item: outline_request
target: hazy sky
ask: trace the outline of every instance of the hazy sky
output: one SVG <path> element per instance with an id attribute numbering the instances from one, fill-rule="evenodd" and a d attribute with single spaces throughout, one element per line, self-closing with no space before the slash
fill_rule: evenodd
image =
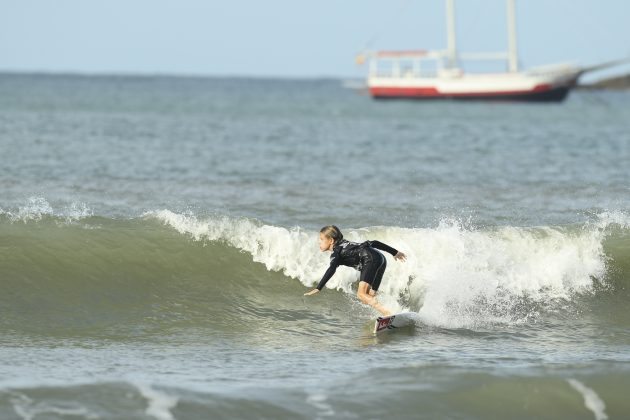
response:
<path id="1" fill-rule="evenodd" d="M 444 0 L 258 0 L 8 0 L 0 0 L 0 70 L 19 71 L 150 73 L 316 77 L 323 76 L 361 76 L 367 70 L 354 64 L 356 54 L 363 49 L 444 49 L 446 44 Z M 520 61 L 527 67 L 567 61 L 586 65 L 630 55 L 630 0 L 517 0 L 517 23 Z M 497 51 L 507 48 L 505 0 L 457 0 L 458 43 L 461 51 Z M 623 66 L 616 73 L 630 71 L 630 66 Z"/>

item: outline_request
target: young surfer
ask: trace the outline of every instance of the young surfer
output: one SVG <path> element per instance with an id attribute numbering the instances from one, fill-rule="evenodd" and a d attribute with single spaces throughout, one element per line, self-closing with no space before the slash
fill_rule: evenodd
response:
<path id="1" fill-rule="evenodd" d="M 319 236 L 319 247 L 322 252 L 331 251 L 330 265 L 316 288 L 306 293 L 306 297 L 320 292 L 327 282 L 334 274 L 339 265 L 351 266 L 361 272 L 357 296 L 360 301 L 373 307 L 385 316 L 392 315 L 389 311 L 377 301 L 375 295 L 379 288 L 386 265 L 386 258 L 378 250 L 385 251 L 393 255 L 396 260 L 405 261 L 407 255 L 379 241 L 367 241 L 360 244 L 345 240 L 338 227 L 332 225 L 321 228 Z"/>

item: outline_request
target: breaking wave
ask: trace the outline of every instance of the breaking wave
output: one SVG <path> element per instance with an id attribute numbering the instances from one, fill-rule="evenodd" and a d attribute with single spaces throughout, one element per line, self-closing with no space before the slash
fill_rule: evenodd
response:
<path id="1" fill-rule="evenodd" d="M 87 206 L 73 205 L 58 215 L 43 201 L 32 200 L 29 206 L 11 212 L 0 210 L 0 232 L 3 263 L 0 268 L 6 291 L 2 296 L 3 322 L 16 331 L 20 326 L 65 322 L 73 313 L 74 324 L 134 323 L 136 319 L 159 321 L 170 316 L 182 320 L 206 319 L 215 311 L 264 316 L 262 308 L 272 307 L 288 293 L 297 296 L 317 282 L 326 269 L 329 255 L 318 251 L 316 230 L 267 225 L 257 220 L 219 216 L 199 216 L 167 210 L 150 211 L 135 219 L 118 219 L 95 216 Z M 376 238 L 405 252 L 409 258 L 404 264 L 390 259 L 379 296 L 383 303 L 395 310 L 415 310 L 426 324 L 450 328 L 474 328 L 481 325 L 530 322 L 540 318 L 541 314 L 599 296 L 625 292 L 630 272 L 630 218 L 622 212 L 606 212 L 581 225 L 562 226 L 474 228 L 455 220 L 444 220 L 434 228 L 373 227 L 343 230 L 346 237 L 353 242 Z M 359 273 L 342 266 L 327 287 L 352 295 Z"/>

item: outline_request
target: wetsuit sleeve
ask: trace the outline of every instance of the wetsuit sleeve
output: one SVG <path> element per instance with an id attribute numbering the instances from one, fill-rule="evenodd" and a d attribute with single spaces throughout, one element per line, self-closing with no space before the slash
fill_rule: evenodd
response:
<path id="1" fill-rule="evenodd" d="M 379 241 L 373 240 L 375 241 L 367 241 L 368 245 L 373 248 L 387 252 L 394 256 L 398 253 L 398 250 L 390 246 Z"/>
<path id="2" fill-rule="evenodd" d="M 321 291 L 330 278 L 334 275 L 339 264 L 339 256 L 336 252 L 331 255 L 330 265 L 329 267 L 320 281 L 317 287 L 317 289 Z"/>

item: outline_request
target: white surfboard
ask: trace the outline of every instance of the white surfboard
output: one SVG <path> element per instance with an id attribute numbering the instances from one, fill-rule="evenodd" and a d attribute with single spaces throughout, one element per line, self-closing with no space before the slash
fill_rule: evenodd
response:
<path id="1" fill-rule="evenodd" d="M 415 324 L 414 317 L 415 314 L 412 312 L 404 312 L 385 317 L 380 317 L 376 320 L 373 331 L 375 334 L 379 332 L 396 328 L 399 328 L 411 326 Z"/>

